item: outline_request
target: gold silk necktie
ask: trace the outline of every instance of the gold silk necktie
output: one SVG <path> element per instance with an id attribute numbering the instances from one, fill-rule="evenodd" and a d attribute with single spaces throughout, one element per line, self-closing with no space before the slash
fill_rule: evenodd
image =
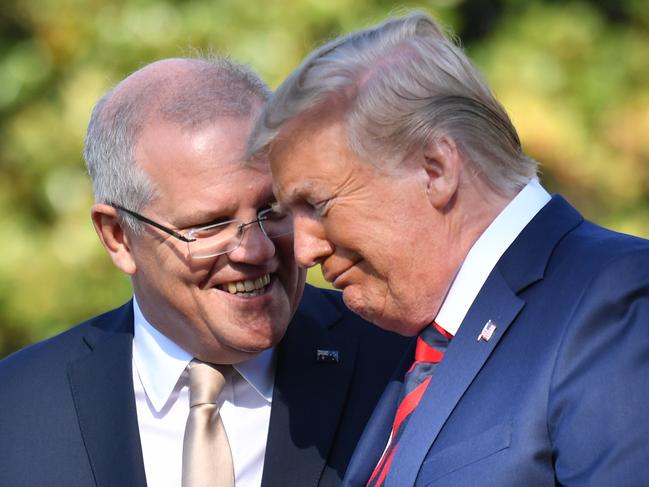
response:
<path id="1" fill-rule="evenodd" d="M 217 399 L 225 384 L 225 375 L 231 370 L 231 366 L 209 364 L 194 359 L 188 366 L 190 390 L 190 408 L 185 431 L 183 446 L 182 473 L 182 487 L 234 487 L 234 469 L 231 451 L 226 432 L 224 428 L 217 403 Z"/>

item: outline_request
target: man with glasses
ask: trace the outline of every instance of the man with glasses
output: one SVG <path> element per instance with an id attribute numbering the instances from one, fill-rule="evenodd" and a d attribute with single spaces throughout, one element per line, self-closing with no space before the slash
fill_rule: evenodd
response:
<path id="1" fill-rule="evenodd" d="M 373 328 L 346 310 L 337 294 L 304 286 L 305 272 L 293 261 L 292 218 L 278 208 L 274 200 L 269 169 L 265 158 L 243 160 L 247 136 L 270 91 L 249 69 L 222 59 L 209 60 L 173 59 L 150 64 L 125 79 L 99 101 L 91 117 L 84 152 L 96 199 L 91 217 L 99 238 L 115 265 L 132 279 L 134 299 L 122 307 L 92 319 L 55 338 L 14 354 L 0 364 L 0 485 L 52 486 L 137 485 L 194 487 L 200 485 L 274 486 L 338 485 L 355 444 L 405 342 Z M 201 424 L 201 412 L 209 409 L 207 421 Z"/>

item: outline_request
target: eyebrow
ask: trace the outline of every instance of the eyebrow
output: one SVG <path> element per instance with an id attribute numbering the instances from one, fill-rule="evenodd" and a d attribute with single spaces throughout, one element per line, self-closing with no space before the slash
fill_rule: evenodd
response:
<path id="1" fill-rule="evenodd" d="M 286 204 L 291 204 L 301 200 L 305 200 L 307 195 L 313 191 L 314 182 L 307 180 L 301 182 L 297 184 L 288 192 L 283 193 L 284 197 L 282 198 Z M 274 186 L 274 192 L 277 193 L 275 190 L 278 186 Z"/>
<path id="2" fill-rule="evenodd" d="M 193 214 L 181 219 L 177 222 L 174 222 L 174 226 L 179 229 L 185 230 L 194 228 L 198 228 L 212 225 L 214 224 L 231 220 L 235 218 L 226 214 L 218 217 L 215 212 L 208 212 L 210 213 L 198 214 Z"/>
<path id="3" fill-rule="evenodd" d="M 183 225 L 177 228 L 185 229 L 205 227 L 215 224 L 239 219 L 233 214 L 237 211 L 238 206 L 234 206 L 226 206 L 216 210 L 207 210 L 203 212 L 199 211 L 191 215 L 191 221 L 188 217 L 183 220 L 196 223 L 183 223 Z M 263 207 L 271 205 L 277 201 L 274 195 L 271 193 L 265 198 L 260 198 L 255 206 L 255 213 L 258 213 Z"/>

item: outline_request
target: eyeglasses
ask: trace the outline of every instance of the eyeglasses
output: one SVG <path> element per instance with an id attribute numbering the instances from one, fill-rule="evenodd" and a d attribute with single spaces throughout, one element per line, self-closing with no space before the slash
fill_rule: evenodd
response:
<path id="1" fill-rule="evenodd" d="M 165 226 L 120 205 L 109 203 L 113 207 L 130 215 L 140 221 L 156 228 L 187 244 L 189 255 L 194 259 L 200 259 L 214 257 L 231 252 L 240 247 L 246 228 L 257 223 L 265 236 L 271 239 L 288 235 L 293 233 L 293 221 L 286 213 L 274 208 L 269 208 L 259 212 L 256 219 L 248 222 L 244 222 L 235 219 L 227 221 L 189 229 L 183 233 Z"/>

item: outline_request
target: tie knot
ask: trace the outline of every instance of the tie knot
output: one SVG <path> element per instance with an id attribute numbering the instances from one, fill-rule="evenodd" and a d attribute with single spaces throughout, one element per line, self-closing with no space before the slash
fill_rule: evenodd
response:
<path id="1" fill-rule="evenodd" d="M 443 357 L 446 348 L 452 336 L 436 323 L 434 323 L 422 331 L 417 340 L 415 352 L 415 362 L 439 363 Z"/>
<path id="2" fill-rule="evenodd" d="M 224 387 L 226 380 L 226 375 L 232 366 L 228 365 L 218 365 L 206 363 L 195 359 L 188 364 L 190 395 L 190 408 L 202 404 L 216 404 L 219 395 Z"/>

